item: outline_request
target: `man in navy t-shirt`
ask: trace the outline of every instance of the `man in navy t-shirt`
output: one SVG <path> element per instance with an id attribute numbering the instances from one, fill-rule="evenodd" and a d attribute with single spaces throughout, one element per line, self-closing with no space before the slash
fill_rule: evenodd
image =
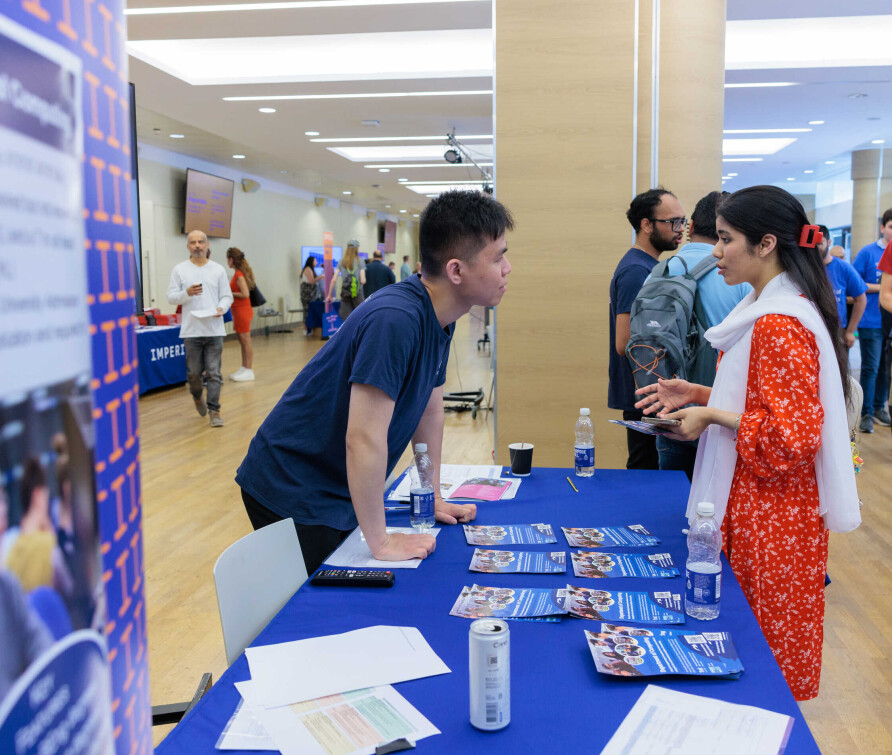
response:
<path id="1" fill-rule="evenodd" d="M 294 519 L 308 572 L 312 573 L 358 523 L 375 558 L 394 561 L 426 557 L 436 548 L 433 535 L 386 533 L 383 503 L 385 481 L 410 441 L 426 443 L 434 468 L 436 521 L 448 524 L 473 520 L 477 507 L 444 502 L 440 496 L 439 473 L 444 419 L 443 388 L 454 322 L 474 305 L 496 306 L 502 298 L 511 268 L 506 257 L 505 232 L 514 228 L 511 216 L 501 204 L 481 192 L 445 192 L 430 203 L 421 216 L 419 238 L 422 272 L 376 293 L 365 301 L 303 369 L 258 430 L 235 477 L 254 529 L 285 518 Z"/>
<path id="2" fill-rule="evenodd" d="M 630 311 L 639 291 L 663 251 L 675 251 L 681 243 L 686 223 L 683 209 L 677 197 L 665 189 L 656 188 L 634 197 L 626 215 L 635 232 L 635 243 L 622 258 L 616 268 L 609 288 L 609 329 L 610 341 L 609 364 L 608 408 L 622 410 L 624 420 L 640 420 L 643 412 L 635 408 L 635 384 L 625 350 L 630 337 Z M 658 456 L 653 436 L 627 429 L 628 460 L 625 466 L 629 469 L 658 469 Z"/>
<path id="3" fill-rule="evenodd" d="M 867 287 L 853 266 L 844 260 L 833 256 L 830 252 L 832 243 L 828 229 L 823 225 L 819 227 L 823 236 L 819 246 L 836 301 L 840 325 L 847 347 L 851 348 L 855 343 L 855 332 L 858 328 L 867 303 Z M 847 317 L 847 297 L 853 297 L 853 305 L 851 317 Z"/>

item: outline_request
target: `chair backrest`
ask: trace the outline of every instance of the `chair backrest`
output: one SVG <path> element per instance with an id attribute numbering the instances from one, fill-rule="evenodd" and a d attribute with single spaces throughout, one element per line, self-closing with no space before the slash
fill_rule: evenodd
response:
<path id="1" fill-rule="evenodd" d="M 214 567 L 214 577 L 228 666 L 232 664 L 308 577 L 294 523 L 291 519 L 286 519 L 262 528 L 236 541 L 221 554 Z"/>

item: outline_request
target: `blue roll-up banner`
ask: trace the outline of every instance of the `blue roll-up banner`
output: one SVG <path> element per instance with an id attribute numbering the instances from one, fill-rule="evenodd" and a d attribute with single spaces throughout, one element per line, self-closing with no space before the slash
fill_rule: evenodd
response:
<path id="1" fill-rule="evenodd" d="M 151 753 L 152 745 L 146 642 L 139 475 L 138 383 L 134 323 L 133 206 L 128 186 L 133 174 L 123 0 L 78 3 L 31 0 L 0 5 L 0 479 L 0 753 Z"/>

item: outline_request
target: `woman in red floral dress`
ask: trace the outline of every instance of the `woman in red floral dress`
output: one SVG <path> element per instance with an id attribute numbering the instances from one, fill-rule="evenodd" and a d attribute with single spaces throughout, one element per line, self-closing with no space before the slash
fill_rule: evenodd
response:
<path id="1" fill-rule="evenodd" d="M 847 378 L 847 350 L 841 337 L 833 294 L 815 242 L 816 227 L 810 226 L 799 201 L 780 188 L 757 185 L 728 196 L 717 209 L 718 242 L 714 250 L 720 274 L 730 286 L 748 281 L 755 289 L 719 324 L 705 335 L 722 354 L 713 388 L 671 379 L 639 390 L 639 407 L 683 422 L 670 437 L 687 441 L 701 436 L 688 510 L 689 517 L 699 501 L 714 501 L 722 526 L 725 553 L 796 700 L 806 700 L 818 695 L 823 634 L 824 586 L 828 552 L 828 531 L 846 532 L 858 527 L 860 516 L 850 452 L 844 390 Z"/>

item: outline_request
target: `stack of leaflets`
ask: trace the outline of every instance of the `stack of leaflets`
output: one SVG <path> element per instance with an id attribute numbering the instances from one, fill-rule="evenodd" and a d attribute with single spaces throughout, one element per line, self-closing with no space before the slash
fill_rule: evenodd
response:
<path id="1" fill-rule="evenodd" d="M 459 487 L 449 494 L 449 500 L 457 499 L 485 501 L 495 501 L 501 499 L 511 488 L 512 480 L 497 478 L 490 478 L 476 477 L 464 481 Z"/>
<path id="2" fill-rule="evenodd" d="M 605 526 L 594 528 L 573 528 L 561 527 L 570 546 L 586 548 L 590 547 L 641 546 L 657 546 L 661 541 L 640 524 L 619 527 L 613 526 Z"/>
<path id="3" fill-rule="evenodd" d="M 674 674 L 738 679 L 743 669 L 729 632 L 702 632 L 674 629 L 652 629 L 602 624 L 600 632 L 584 631 L 598 672 L 616 676 L 649 676 Z"/>
<path id="4" fill-rule="evenodd" d="M 478 572 L 491 573 L 566 573 L 566 555 L 565 551 L 549 552 L 527 551 L 487 550 L 477 548 L 474 551 L 469 570 Z"/>
<path id="5" fill-rule="evenodd" d="M 594 578 L 625 577 L 646 577 L 669 578 L 678 576 L 679 572 L 670 554 L 643 554 L 611 553 L 599 551 L 572 551 L 571 556 L 575 576 Z"/>
<path id="6" fill-rule="evenodd" d="M 557 541 L 551 525 L 539 523 L 527 525 L 463 525 L 467 543 L 473 545 L 543 544 L 556 543 Z"/>
<path id="7" fill-rule="evenodd" d="M 565 607 L 566 590 L 562 588 L 500 588 L 475 585 L 464 587 L 459 597 L 450 611 L 450 615 L 473 619 L 493 617 L 503 619 L 528 619 L 533 618 L 549 621 L 560 621 L 560 617 L 568 612 Z"/>
<path id="8" fill-rule="evenodd" d="M 681 594 L 668 592 L 611 591 L 567 585 L 566 608 L 571 615 L 587 619 L 628 622 L 632 623 L 681 624 L 685 623 Z"/>

